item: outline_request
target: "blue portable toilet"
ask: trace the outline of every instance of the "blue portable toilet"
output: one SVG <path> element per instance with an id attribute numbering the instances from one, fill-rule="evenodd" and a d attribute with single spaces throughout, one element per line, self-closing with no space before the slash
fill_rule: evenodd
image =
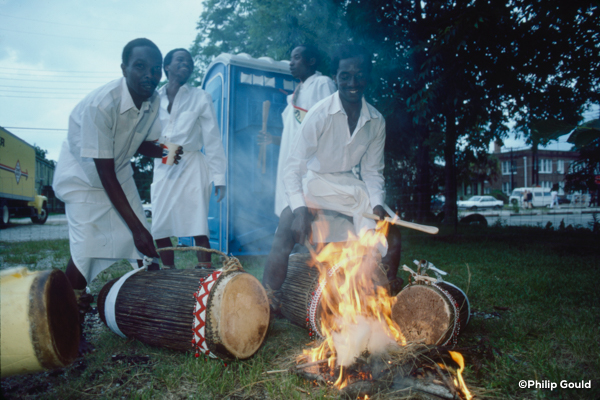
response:
<path id="1" fill-rule="evenodd" d="M 281 115 L 286 106 L 286 97 L 293 92 L 298 82 L 289 73 L 289 62 L 277 61 L 267 57 L 255 59 L 244 53 L 233 55 L 225 53 L 220 55 L 209 65 L 201 87 L 211 94 L 221 133 L 228 164 L 226 177 L 227 195 L 221 203 L 216 203 L 215 196 L 211 195 L 209 215 L 210 242 L 212 247 L 228 254 L 239 255 L 268 254 L 279 219 L 274 215 L 274 204 L 279 146 L 267 145 L 264 166 L 259 155 L 261 150 L 256 138 L 263 126 L 263 102 L 270 100 L 270 107 L 267 122 L 267 131 L 273 136 L 281 136 L 283 124 Z"/>

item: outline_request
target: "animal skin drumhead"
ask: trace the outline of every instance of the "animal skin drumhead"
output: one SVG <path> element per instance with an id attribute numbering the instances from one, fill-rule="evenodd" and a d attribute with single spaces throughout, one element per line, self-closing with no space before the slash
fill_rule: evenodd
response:
<path id="1" fill-rule="evenodd" d="M 454 319 L 454 311 L 446 298 L 436 289 L 430 286 L 424 285 L 413 285 L 407 287 L 398 294 L 396 298 L 396 302 L 392 308 L 392 318 L 399 326 L 407 341 L 412 342 L 423 340 L 425 344 L 440 344 L 446 339 L 453 329 Z"/>
<path id="2" fill-rule="evenodd" d="M 240 274 L 233 277 L 224 288 L 220 306 L 220 313 L 218 330 L 222 343 L 231 354 L 241 359 L 247 358 L 254 354 L 262 344 L 269 325 L 269 307 L 267 295 L 262 285 L 256 278 L 249 274 Z"/>

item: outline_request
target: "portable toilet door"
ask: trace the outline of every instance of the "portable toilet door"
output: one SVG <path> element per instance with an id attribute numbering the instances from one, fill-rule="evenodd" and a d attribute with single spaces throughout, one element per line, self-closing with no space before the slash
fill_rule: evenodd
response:
<path id="1" fill-rule="evenodd" d="M 266 57 L 255 59 L 246 54 L 231 55 L 226 53 L 219 56 L 209 65 L 201 87 L 211 94 L 218 119 L 227 160 L 226 184 L 227 188 L 226 198 L 219 204 L 211 194 L 209 213 L 210 246 L 232 255 L 268 254 L 279 221 L 274 212 L 274 204 L 279 146 L 271 144 L 262 149 L 256 142 L 265 121 L 268 133 L 275 136 L 281 136 L 283 125 L 281 115 L 286 106 L 286 98 L 295 88 L 298 82 L 290 75 L 288 62 L 275 61 Z M 263 107 L 266 100 L 270 102 L 267 120 L 263 121 Z"/>

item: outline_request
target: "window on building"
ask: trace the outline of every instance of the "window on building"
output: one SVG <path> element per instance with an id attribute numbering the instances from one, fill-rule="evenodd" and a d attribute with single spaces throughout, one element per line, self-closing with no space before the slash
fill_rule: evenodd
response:
<path id="1" fill-rule="evenodd" d="M 541 173 L 551 173 L 552 171 L 552 160 L 550 159 L 540 159 L 539 161 L 539 165 L 538 172 Z"/>
<path id="2" fill-rule="evenodd" d="M 510 195 L 511 191 L 511 189 L 510 182 L 503 182 L 502 185 L 502 190 L 504 194 Z"/>
<path id="3" fill-rule="evenodd" d="M 541 187 L 544 188 L 552 188 L 552 184 L 553 185 L 551 181 L 541 181 L 540 184 Z"/>
<path id="4" fill-rule="evenodd" d="M 491 188 L 489 187 L 485 187 L 484 190 L 484 194 L 488 194 L 487 195 L 491 194 Z"/>
<path id="5" fill-rule="evenodd" d="M 556 163 L 556 172 L 562 174 L 564 174 L 564 161 L 562 160 L 557 160 Z"/>
<path id="6" fill-rule="evenodd" d="M 511 171 L 511 165 L 510 161 L 503 161 L 501 165 L 503 175 L 510 175 Z"/>

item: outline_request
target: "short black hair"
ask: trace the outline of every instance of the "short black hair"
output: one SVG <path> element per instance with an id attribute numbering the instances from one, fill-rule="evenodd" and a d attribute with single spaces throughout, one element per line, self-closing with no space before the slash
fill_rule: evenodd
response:
<path id="1" fill-rule="evenodd" d="M 335 76 L 339 67 L 339 62 L 342 60 L 352 58 L 360 58 L 366 70 L 366 72 L 370 74 L 372 69 L 372 54 L 366 50 L 363 46 L 352 44 L 345 44 L 337 47 L 334 51 L 331 58 L 331 73 Z"/>
<path id="2" fill-rule="evenodd" d="M 305 49 L 302 51 L 302 55 L 307 61 L 314 57 L 315 61 L 314 67 L 316 71 L 316 69 L 320 63 L 322 59 L 322 56 L 317 46 L 313 44 L 309 43 L 305 43 L 297 46 L 295 47 L 301 47 Z"/>
<path id="3" fill-rule="evenodd" d="M 177 48 L 168 52 L 164 58 L 163 67 L 165 74 L 168 80 L 168 73 L 166 69 L 166 68 L 172 61 L 173 55 L 178 51 L 183 51 L 187 53 L 189 55 L 193 63 L 193 58 L 191 54 L 187 49 L 181 48 Z"/>
<path id="4" fill-rule="evenodd" d="M 122 62 L 124 65 L 128 65 L 132 52 L 135 47 L 149 47 L 154 49 L 158 51 L 162 58 L 162 54 L 157 46 L 153 42 L 148 39 L 144 38 L 139 38 L 133 40 L 126 44 L 127 45 L 123 48 L 122 57 Z"/>

